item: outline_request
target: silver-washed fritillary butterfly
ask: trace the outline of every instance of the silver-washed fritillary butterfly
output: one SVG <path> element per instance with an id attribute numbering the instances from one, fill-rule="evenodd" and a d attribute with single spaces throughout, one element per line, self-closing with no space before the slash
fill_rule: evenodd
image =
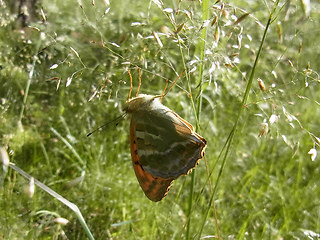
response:
<path id="1" fill-rule="evenodd" d="M 130 132 L 130 141 L 132 162 L 135 173 L 141 187 L 147 197 L 153 201 L 159 201 L 165 197 L 169 190 L 171 183 L 180 176 L 188 174 L 197 165 L 199 160 L 204 156 L 204 151 L 206 147 L 206 140 L 194 131 L 192 125 L 183 119 L 176 113 L 161 103 L 161 100 L 165 94 L 155 96 L 151 95 L 137 94 L 135 98 L 130 99 L 131 87 L 128 99 L 123 110 L 127 113 L 131 115 Z M 139 88 L 141 83 L 141 73 L 139 68 Z M 132 77 L 129 71 L 130 78 L 132 87 Z"/>

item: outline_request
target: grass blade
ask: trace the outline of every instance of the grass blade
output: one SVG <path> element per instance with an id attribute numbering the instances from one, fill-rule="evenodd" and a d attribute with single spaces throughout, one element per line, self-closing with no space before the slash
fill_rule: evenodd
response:
<path id="1" fill-rule="evenodd" d="M 85 231 L 89 239 L 94 240 L 94 238 L 87 225 L 78 207 L 73 203 L 69 201 L 41 182 L 34 178 L 34 183 L 49 194 L 64 204 L 72 210 L 76 215 L 81 224 Z M 10 161 L 9 166 L 10 167 L 19 173 L 30 181 L 33 177 L 12 163 Z"/>

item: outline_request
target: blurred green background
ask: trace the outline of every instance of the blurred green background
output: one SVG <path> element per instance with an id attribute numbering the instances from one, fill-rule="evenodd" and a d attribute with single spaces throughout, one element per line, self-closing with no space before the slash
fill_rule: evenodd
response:
<path id="1" fill-rule="evenodd" d="M 273 1 L 160 1 L 107 1 L 56 0 L 50 1 L 0 1 L 0 145 L 8 152 L 10 161 L 78 206 L 96 239 L 320 239 L 319 156 L 308 154 L 311 149 L 320 150 L 320 82 L 319 78 L 320 62 L 320 2 L 311 0 Z M 198 131 L 208 142 L 206 154 L 194 172 L 194 186 L 190 175 L 177 178 L 166 198 L 157 203 L 149 201 L 141 190 L 132 168 L 129 144 L 129 116 L 116 125 L 111 124 L 88 138 L 86 134 L 102 124 L 120 116 L 130 88 L 129 69 L 133 75 L 134 95 L 138 84 L 138 66 L 142 71 L 142 85 L 139 93 L 161 94 L 168 79 L 172 82 L 186 69 L 181 77 L 162 102 L 196 127 L 199 113 Z M 37 187 L 33 196 L 28 196 L 29 182 L 14 170 L 1 172 L 0 203 L 0 239 L 87 239 L 86 235 L 74 213 L 64 205 Z M 241 104 L 253 65 L 271 12 L 272 19 L 255 73 L 248 101 L 245 106 Z M 224 147 L 241 108 L 244 108 L 225 162 L 223 161 Z M 194 187 L 191 211 L 189 215 L 190 184 Z M 57 223 L 57 216 L 70 221 L 65 225 Z M 211 195 L 214 201 L 210 204 Z"/>

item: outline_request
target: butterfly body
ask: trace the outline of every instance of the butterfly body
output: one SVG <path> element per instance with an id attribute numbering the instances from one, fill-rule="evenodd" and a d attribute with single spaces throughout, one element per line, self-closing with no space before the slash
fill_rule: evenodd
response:
<path id="1" fill-rule="evenodd" d="M 199 160 L 203 157 L 206 144 L 206 140 L 193 131 L 193 127 L 172 110 L 165 106 L 160 102 L 161 96 L 144 95 L 142 94 L 129 100 L 125 103 L 124 111 L 131 115 L 130 132 L 130 140 L 131 154 L 134 170 L 141 187 L 148 198 L 154 201 L 160 201 L 167 193 L 173 180 L 182 175 L 188 174 L 197 164 Z"/>

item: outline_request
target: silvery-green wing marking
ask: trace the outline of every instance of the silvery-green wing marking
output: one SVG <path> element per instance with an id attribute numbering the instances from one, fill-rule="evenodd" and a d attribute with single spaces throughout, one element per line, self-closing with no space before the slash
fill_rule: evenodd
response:
<path id="1" fill-rule="evenodd" d="M 193 131 L 192 125 L 185 121 L 178 115 L 163 105 L 156 107 L 158 108 L 144 109 L 140 109 L 132 113 L 131 127 L 135 134 L 137 153 L 140 159 L 140 162 L 143 169 L 154 177 L 171 178 L 175 179 L 181 175 L 188 174 L 189 171 L 196 166 L 198 161 L 203 157 L 206 144 L 206 140 Z"/>

